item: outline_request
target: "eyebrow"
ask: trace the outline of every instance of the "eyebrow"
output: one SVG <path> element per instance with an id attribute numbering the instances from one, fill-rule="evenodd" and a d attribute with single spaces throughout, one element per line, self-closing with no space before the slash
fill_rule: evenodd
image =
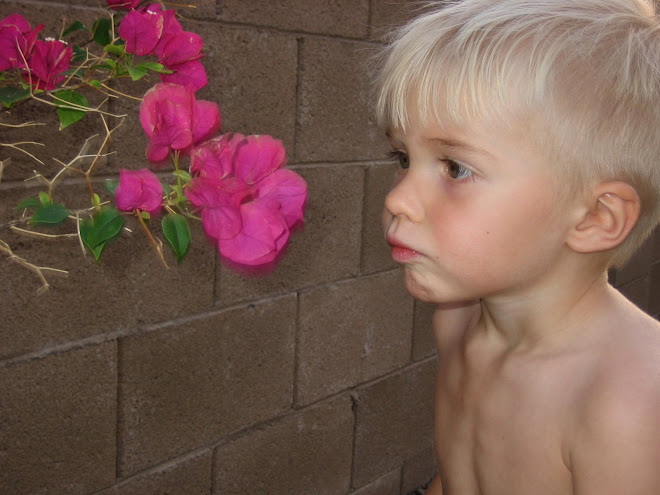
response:
<path id="1" fill-rule="evenodd" d="M 491 153 L 483 149 L 475 147 L 463 141 L 455 139 L 445 138 L 425 138 L 425 140 L 436 143 L 438 143 L 448 148 L 458 149 L 463 150 L 469 153 L 474 154 L 479 154 L 491 157 L 494 157 Z"/>
<path id="2" fill-rule="evenodd" d="M 487 151 L 473 146 L 463 141 L 457 139 L 433 137 L 434 138 L 424 138 L 425 141 L 436 143 L 448 148 L 463 150 L 472 154 L 480 154 L 493 157 L 493 155 Z M 386 129 L 386 137 L 390 140 L 400 141 L 390 129 Z"/>

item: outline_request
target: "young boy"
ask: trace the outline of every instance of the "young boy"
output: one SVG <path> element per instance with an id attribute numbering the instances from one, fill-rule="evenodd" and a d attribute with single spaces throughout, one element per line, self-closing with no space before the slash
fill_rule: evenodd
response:
<path id="1" fill-rule="evenodd" d="M 607 284 L 607 268 L 623 264 L 659 222 L 660 214 L 660 25 L 652 0 L 448 0 L 403 28 L 385 51 L 379 82 L 378 115 L 388 134 L 400 170 L 385 203 L 384 226 L 394 259 L 402 265 L 407 289 L 417 298 L 439 304 L 433 321 L 439 359 L 435 401 L 435 446 L 439 471 L 427 493 L 434 495 L 660 495 L 660 326 Z"/>

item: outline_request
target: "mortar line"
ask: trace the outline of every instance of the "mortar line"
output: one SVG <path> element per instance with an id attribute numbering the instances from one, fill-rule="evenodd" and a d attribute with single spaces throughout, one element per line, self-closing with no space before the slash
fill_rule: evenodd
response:
<path id="1" fill-rule="evenodd" d="M 293 137 L 293 158 L 297 157 L 298 147 L 298 140 L 301 115 L 301 101 L 302 73 L 303 71 L 302 56 L 304 41 L 303 37 L 296 37 L 296 75 L 295 98 L 294 106 L 295 105 Z"/>

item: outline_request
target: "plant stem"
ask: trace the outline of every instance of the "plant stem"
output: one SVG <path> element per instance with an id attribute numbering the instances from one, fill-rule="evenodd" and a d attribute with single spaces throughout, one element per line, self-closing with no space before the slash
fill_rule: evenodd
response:
<path id="1" fill-rule="evenodd" d="M 140 209 L 136 209 L 135 213 L 138 220 L 142 226 L 150 242 L 156 251 L 165 267 L 169 269 L 169 267 L 166 262 L 163 255 L 162 251 L 142 217 Z"/>

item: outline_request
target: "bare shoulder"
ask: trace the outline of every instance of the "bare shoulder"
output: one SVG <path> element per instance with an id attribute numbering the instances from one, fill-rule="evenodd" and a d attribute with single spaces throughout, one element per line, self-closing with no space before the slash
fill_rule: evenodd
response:
<path id="1" fill-rule="evenodd" d="M 660 460 L 660 324 L 627 302 L 616 301 L 617 309 L 610 314 L 609 322 L 603 332 L 603 343 L 597 347 L 595 364 L 576 404 L 574 429 L 571 436 L 570 459 L 575 495 L 603 495 L 623 493 L 634 495 L 648 495 L 660 493 L 660 478 L 657 471 Z"/>

